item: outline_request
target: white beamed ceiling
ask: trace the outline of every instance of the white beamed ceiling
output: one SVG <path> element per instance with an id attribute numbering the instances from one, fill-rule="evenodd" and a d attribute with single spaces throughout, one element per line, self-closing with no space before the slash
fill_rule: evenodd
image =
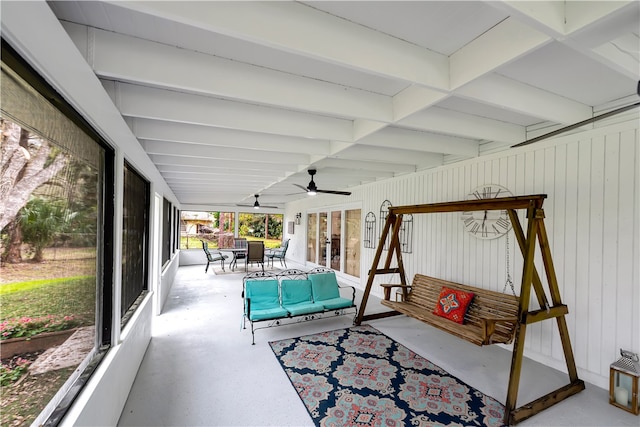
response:
<path id="1" fill-rule="evenodd" d="M 636 89 L 640 72 L 640 1 L 312 1 L 308 2 L 162 1 L 50 1 L 50 6 L 94 71 L 132 131 L 182 204 L 229 206 L 252 203 L 254 194 L 260 194 L 260 203 L 279 206 L 306 195 L 292 184 L 308 185 L 308 169 L 317 168 L 316 183 L 320 189 L 338 190 L 482 155 L 484 147 L 504 149 L 527 140 L 531 129 L 555 128 L 588 119 L 600 110 L 637 102 Z"/>

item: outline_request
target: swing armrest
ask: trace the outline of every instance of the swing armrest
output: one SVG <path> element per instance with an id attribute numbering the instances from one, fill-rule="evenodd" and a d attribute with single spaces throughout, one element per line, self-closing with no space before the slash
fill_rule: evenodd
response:
<path id="1" fill-rule="evenodd" d="M 489 318 L 480 318 L 482 329 L 482 338 L 484 344 L 492 344 L 492 335 L 494 334 L 496 325 L 498 323 L 507 323 L 513 325 L 514 329 L 518 321 L 518 317 L 493 317 Z"/>
<path id="2" fill-rule="evenodd" d="M 391 290 L 393 288 L 398 288 L 411 289 L 412 286 L 408 285 L 394 284 L 380 284 L 384 291 L 384 299 L 389 301 L 390 300 Z"/>

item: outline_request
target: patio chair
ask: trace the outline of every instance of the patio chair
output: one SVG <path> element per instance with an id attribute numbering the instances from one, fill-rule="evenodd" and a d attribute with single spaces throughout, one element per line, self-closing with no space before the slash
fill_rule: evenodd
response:
<path id="1" fill-rule="evenodd" d="M 207 272 L 210 264 L 219 260 L 221 263 L 222 270 L 225 271 L 224 266 L 225 259 L 229 258 L 227 255 L 223 255 L 220 251 L 216 251 L 216 255 L 211 253 L 208 247 L 208 243 L 204 241 L 200 241 L 202 242 L 203 250 L 205 252 L 207 259 L 207 264 L 205 269 L 205 273 Z"/>
<path id="2" fill-rule="evenodd" d="M 233 264 L 232 271 L 237 265 L 237 260 L 245 260 L 246 263 L 247 252 L 238 251 L 234 251 L 233 254 L 234 257 L 232 263 Z M 236 238 L 234 241 L 234 248 L 237 249 L 246 249 L 247 247 L 247 242 L 246 238 Z"/>
<path id="3" fill-rule="evenodd" d="M 286 261 L 285 257 L 288 246 L 290 239 L 287 239 L 282 242 L 282 244 L 279 248 L 275 248 L 271 249 L 266 253 L 267 263 L 271 262 L 271 266 L 273 269 L 273 259 L 279 259 L 282 267 L 284 262 L 284 267 L 287 268 Z"/>
<path id="4" fill-rule="evenodd" d="M 260 241 L 248 241 L 248 246 L 246 262 L 245 267 L 245 271 L 248 271 L 248 264 L 251 263 L 256 262 L 262 266 L 262 270 L 264 273 L 264 242 Z"/>

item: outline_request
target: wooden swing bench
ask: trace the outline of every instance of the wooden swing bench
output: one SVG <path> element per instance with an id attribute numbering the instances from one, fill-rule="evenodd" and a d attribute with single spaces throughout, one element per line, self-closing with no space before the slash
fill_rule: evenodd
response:
<path id="1" fill-rule="evenodd" d="M 369 275 L 355 323 L 402 314 L 415 318 L 439 329 L 477 345 L 500 344 L 513 344 L 512 357 L 505 407 L 504 424 L 516 424 L 584 389 L 584 383 L 578 376 L 565 317 L 568 313 L 568 307 L 562 303 L 544 223 L 544 213 L 542 205 L 546 195 L 532 195 L 407 206 L 390 207 Z M 519 247 L 523 255 L 523 268 L 519 297 L 489 290 L 450 282 L 416 273 L 411 286 L 407 283 L 400 245 L 403 215 L 478 211 L 503 210 L 507 212 Z M 568 384 L 520 407 L 516 407 L 522 366 L 527 325 L 546 320 L 554 320 L 560 336 L 569 378 Z M 445 287 L 474 293 L 474 297 L 465 316 L 462 324 L 433 314 L 441 291 Z M 367 301 L 376 275 L 399 274 L 400 284 L 382 284 L 385 299 L 380 302 L 393 311 L 365 315 Z M 534 264 L 536 242 L 539 246 L 551 302 L 543 289 L 543 283 Z M 525 233 L 517 215 L 516 209 L 527 209 L 527 228 Z M 379 267 L 385 242 L 389 242 L 389 248 L 384 266 Z M 540 309 L 529 309 L 532 289 Z M 391 301 L 391 291 L 396 288 L 400 291 L 395 294 L 400 300 Z M 397 267 L 391 266 L 395 258 Z"/>
<path id="2" fill-rule="evenodd" d="M 479 346 L 491 344 L 508 344 L 513 341 L 518 318 L 519 299 L 515 296 L 489 290 L 458 284 L 416 273 L 411 286 L 391 284 L 382 284 L 384 291 L 384 299 L 380 303 L 398 312 L 420 320 L 428 324 Z M 438 302 L 439 295 L 443 286 L 474 293 L 474 297 L 465 315 L 463 325 L 432 313 Z M 403 290 L 403 296 L 401 301 L 391 301 L 391 291 L 394 287 Z"/>

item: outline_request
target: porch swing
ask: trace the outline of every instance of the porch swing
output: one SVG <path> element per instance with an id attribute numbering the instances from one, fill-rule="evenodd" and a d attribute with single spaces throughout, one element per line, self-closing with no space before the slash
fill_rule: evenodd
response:
<path id="1" fill-rule="evenodd" d="M 390 207 L 386 221 L 368 277 L 361 304 L 355 323 L 403 314 L 417 319 L 476 345 L 505 344 L 513 343 L 512 358 L 505 407 L 505 424 L 514 425 L 584 389 L 585 385 L 578 377 L 565 316 L 568 312 L 567 306 L 562 303 L 545 228 L 543 204 L 546 195 L 521 196 L 407 206 Z M 404 215 L 489 210 L 506 210 L 523 257 L 523 271 L 520 290 L 521 294 L 517 297 L 511 281 L 512 296 L 504 292 L 511 279 L 507 259 L 507 281 L 502 293 L 451 282 L 419 274 L 415 275 L 410 286 L 407 281 L 400 248 L 399 234 Z M 568 384 L 516 409 L 527 325 L 555 318 L 563 348 L 569 379 Z M 443 288 L 474 294 L 462 323 L 449 320 L 433 313 Z M 383 304 L 393 311 L 365 315 L 366 305 L 376 276 L 399 273 L 400 283 L 379 285 L 385 290 Z M 542 282 L 534 263 L 536 240 L 539 245 L 551 299 L 550 304 L 544 291 Z M 527 209 L 527 230 L 525 234 L 517 215 L 517 209 Z M 385 241 L 391 232 L 390 245 L 384 265 L 379 268 Z M 532 286 L 540 308 L 531 310 L 529 304 Z M 395 288 L 400 290 L 401 300 L 392 301 L 390 291 Z M 395 258 L 396 267 L 391 267 Z"/>

